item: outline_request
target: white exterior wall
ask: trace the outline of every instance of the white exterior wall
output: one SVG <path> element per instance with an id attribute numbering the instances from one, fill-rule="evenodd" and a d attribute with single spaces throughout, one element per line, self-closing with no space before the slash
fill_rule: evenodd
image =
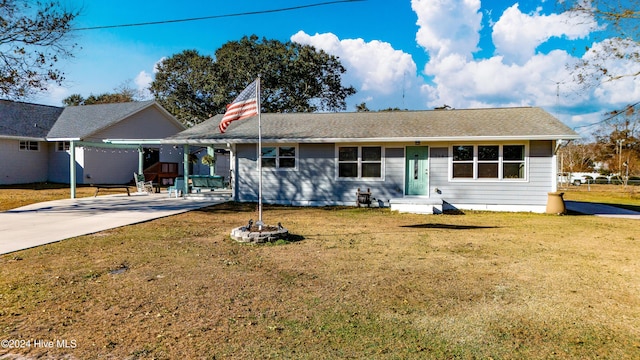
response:
<path id="1" fill-rule="evenodd" d="M 46 142 L 39 142 L 39 151 L 24 151 L 20 150 L 20 140 L 0 139 L 0 158 L 2 162 L 0 165 L 0 184 L 21 184 L 41 182 L 46 182 L 48 173 L 48 147 Z"/>
<path id="2" fill-rule="evenodd" d="M 77 177 L 77 184 L 125 184 L 133 181 L 133 173 L 138 171 L 138 149 L 129 149 L 101 148 L 88 146 L 87 148 L 76 147 Z M 101 143 L 103 139 L 161 139 L 182 131 L 182 129 L 157 108 L 151 106 L 123 120 L 118 123 L 95 134 L 90 138 L 84 139 L 84 141 Z M 62 154 L 53 155 L 50 159 L 55 163 L 48 175 L 54 182 L 69 183 L 69 168 L 68 151 L 66 155 Z M 179 170 L 182 171 L 182 153 L 171 146 L 162 146 L 158 145 L 153 147 L 160 148 L 160 161 L 173 162 L 179 163 Z"/>

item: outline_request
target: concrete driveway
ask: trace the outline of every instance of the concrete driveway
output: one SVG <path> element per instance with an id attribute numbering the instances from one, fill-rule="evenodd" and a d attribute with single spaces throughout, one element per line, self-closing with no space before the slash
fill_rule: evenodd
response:
<path id="1" fill-rule="evenodd" d="M 587 202 L 571 201 L 565 201 L 565 205 L 568 210 L 587 215 L 591 215 L 605 217 L 637 219 L 640 219 L 640 212 L 625 209 L 603 204 Z"/>
<path id="2" fill-rule="evenodd" d="M 0 255 L 58 241 L 70 238 L 177 214 L 225 202 L 225 199 L 208 197 L 194 198 L 171 198 L 166 194 L 134 195 L 113 195 L 73 199 L 59 200 L 34 204 L 0 213 Z"/>

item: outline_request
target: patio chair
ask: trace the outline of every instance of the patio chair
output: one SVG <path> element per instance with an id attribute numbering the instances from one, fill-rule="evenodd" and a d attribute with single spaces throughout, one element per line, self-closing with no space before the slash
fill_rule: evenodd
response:
<path id="1" fill-rule="evenodd" d="M 168 187 L 169 198 L 173 194 L 171 193 L 175 192 L 175 197 L 178 198 L 182 194 L 184 187 L 184 178 L 182 177 L 178 177 L 174 179 L 174 184 Z"/>
<path id="2" fill-rule="evenodd" d="M 151 193 L 153 192 L 153 186 L 152 181 L 146 181 L 145 178 L 144 174 L 140 174 L 134 173 L 134 180 L 136 184 L 137 192 L 142 193 L 142 192 Z"/>

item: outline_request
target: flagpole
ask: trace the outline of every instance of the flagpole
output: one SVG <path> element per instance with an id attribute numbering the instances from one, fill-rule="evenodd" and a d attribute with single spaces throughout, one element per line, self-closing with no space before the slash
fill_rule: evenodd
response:
<path id="1" fill-rule="evenodd" d="M 258 119 L 258 141 L 259 139 L 258 148 L 258 160 L 259 182 L 259 205 L 258 203 L 259 211 L 259 219 L 257 224 L 260 231 L 262 230 L 263 222 L 262 211 L 263 213 L 262 204 L 262 145 L 261 122 L 261 93 L 260 88 L 261 78 L 259 74 L 257 79 L 256 94 L 257 107 Z"/>

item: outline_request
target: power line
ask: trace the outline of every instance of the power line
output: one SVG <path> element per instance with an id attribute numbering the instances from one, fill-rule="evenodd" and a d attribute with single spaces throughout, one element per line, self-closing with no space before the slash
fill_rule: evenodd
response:
<path id="1" fill-rule="evenodd" d="M 615 111 L 609 116 L 602 120 L 589 124 L 573 127 L 574 131 L 576 129 L 594 126 L 597 125 L 604 123 L 624 113 L 629 109 L 633 108 L 638 105 L 640 104 L 640 102 L 636 102 L 636 103 L 627 106 L 624 111 Z"/>
<path id="2" fill-rule="evenodd" d="M 338 0 L 334 1 L 331 1 L 291 7 L 265 10 L 247 12 L 226 14 L 192 18 L 168 20 L 147 22 L 126 24 L 98 26 L 72 29 L 74 31 L 82 31 L 104 29 L 131 27 L 166 24 L 185 22 L 197 21 L 222 18 L 264 14 L 271 13 L 283 12 L 307 8 L 323 6 L 342 3 L 357 2 L 362 2 L 367 0 Z"/>

